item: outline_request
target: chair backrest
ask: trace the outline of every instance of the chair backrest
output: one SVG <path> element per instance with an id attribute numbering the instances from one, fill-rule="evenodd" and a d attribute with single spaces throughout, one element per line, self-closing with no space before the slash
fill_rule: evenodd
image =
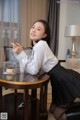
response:
<path id="1" fill-rule="evenodd" d="M 16 55 L 13 51 L 11 46 L 4 46 L 5 59 L 5 61 L 11 61 L 18 62 L 17 58 L 16 60 Z M 29 47 L 25 48 L 23 48 L 27 55 L 30 56 L 32 52 L 32 49 Z"/>
<path id="2" fill-rule="evenodd" d="M 5 57 L 5 61 L 16 61 L 17 63 L 17 60 L 14 53 L 12 49 L 12 47 L 8 46 L 4 46 L 4 51 Z"/>

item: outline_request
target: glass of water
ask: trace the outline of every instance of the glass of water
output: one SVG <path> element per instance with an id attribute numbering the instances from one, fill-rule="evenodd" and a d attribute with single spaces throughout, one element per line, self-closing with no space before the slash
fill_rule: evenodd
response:
<path id="1" fill-rule="evenodd" d="M 16 72 L 16 62 L 8 61 L 4 61 L 3 64 L 3 74 L 15 74 Z"/>

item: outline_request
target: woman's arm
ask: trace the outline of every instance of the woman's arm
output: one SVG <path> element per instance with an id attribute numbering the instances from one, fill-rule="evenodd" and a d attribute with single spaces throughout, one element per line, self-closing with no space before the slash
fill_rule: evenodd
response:
<path id="1" fill-rule="evenodd" d="M 44 56 L 44 52 L 42 48 L 40 47 L 35 47 L 37 48 L 33 49 L 31 57 L 28 59 L 28 57 L 24 51 L 22 51 L 18 56 L 17 54 L 17 58 L 19 62 L 24 68 L 27 72 L 33 75 L 37 74 L 41 68 L 43 63 Z"/>

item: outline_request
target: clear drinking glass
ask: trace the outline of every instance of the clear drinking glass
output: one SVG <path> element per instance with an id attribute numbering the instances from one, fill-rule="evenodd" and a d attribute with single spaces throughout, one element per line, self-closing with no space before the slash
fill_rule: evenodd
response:
<path id="1" fill-rule="evenodd" d="M 3 74 L 15 74 L 16 72 L 16 62 L 8 61 L 4 61 L 3 64 Z"/>

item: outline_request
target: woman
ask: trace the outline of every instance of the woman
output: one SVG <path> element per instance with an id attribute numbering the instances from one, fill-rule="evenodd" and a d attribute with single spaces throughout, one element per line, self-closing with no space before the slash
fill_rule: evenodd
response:
<path id="1" fill-rule="evenodd" d="M 22 64 L 23 68 L 29 73 L 33 75 L 38 74 L 39 70 L 41 69 L 50 75 L 50 77 L 53 90 L 54 88 L 54 93 L 52 97 L 53 97 L 54 103 L 54 109 L 53 113 L 56 119 L 57 120 L 67 120 L 66 113 L 65 113 L 71 103 L 73 103 L 76 97 L 80 96 L 80 76 L 77 72 L 63 68 L 58 62 L 58 60 L 54 54 L 53 54 L 48 45 L 50 40 L 50 29 L 48 23 L 44 20 L 37 20 L 32 26 L 30 30 L 30 38 L 32 42 L 33 46 L 32 54 L 30 58 L 28 58 L 26 54 L 23 50 L 21 45 L 17 43 L 16 44 L 12 43 L 13 47 L 13 51 L 16 53 L 18 61 Z"/>

